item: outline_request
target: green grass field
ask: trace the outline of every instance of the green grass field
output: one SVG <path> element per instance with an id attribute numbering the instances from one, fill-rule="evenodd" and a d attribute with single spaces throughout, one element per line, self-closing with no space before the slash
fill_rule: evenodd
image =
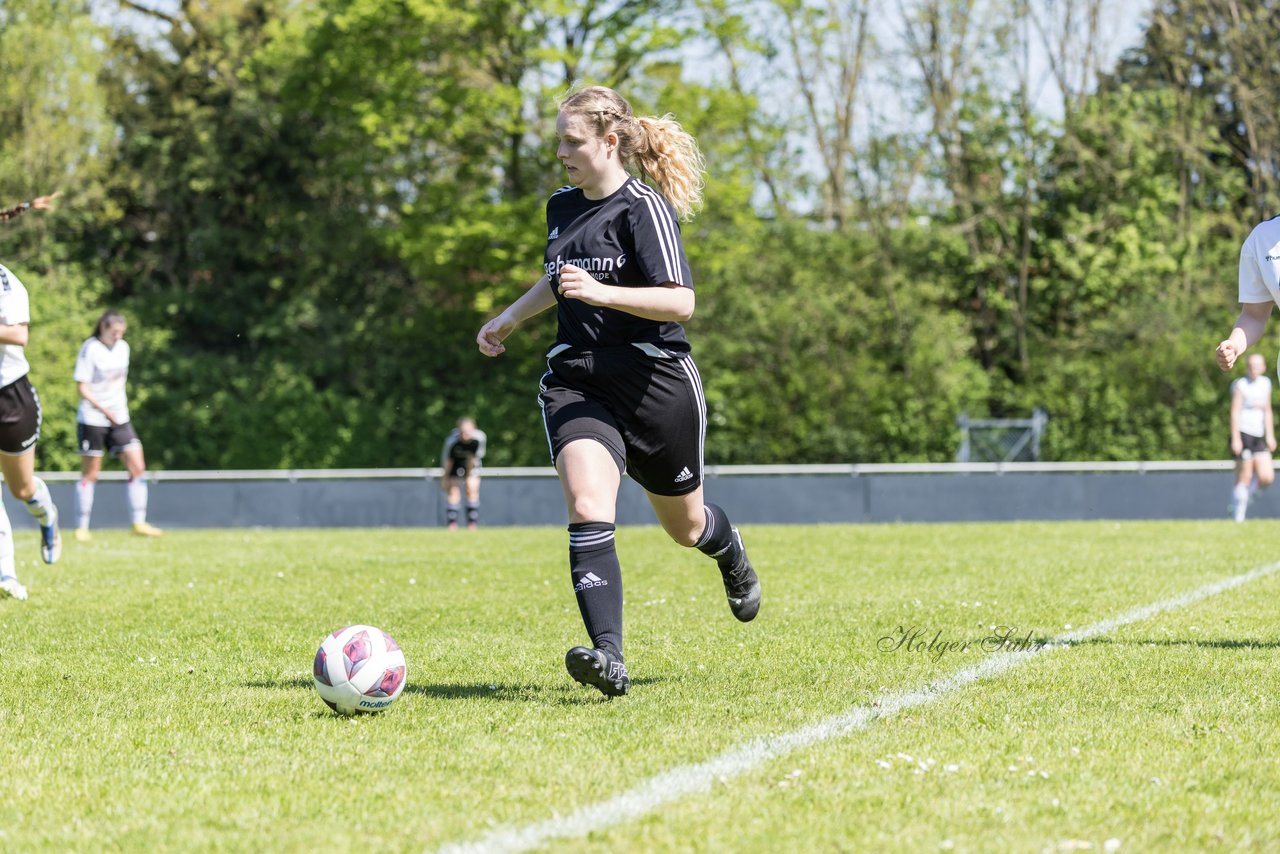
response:
<path id="1" fill-rule="evenodd" d="M 105 531 L 89 544 L 68 543 L 58 567 L 34 566 L 35 534 L 20 531 L 19 554 L 30 601 L 0 601 L 0 851 L 431 851 L 453 843 L 493 842 L 635 790 L 650 793 L 708 760 L 953 676 L 996 655 L 980 643 L 1001 625 L 1041 641 L 1275 562 L 1280 525 L 1262 521 L 1241 528 L 1228 522 L 752 527 L 744 532 L 765 589 L 761 616 L 748 626 L 732 620 L 713 563 L 668 542 L 656 528 L 623 528 L 617 537 L 624 568 L 630 696 L 610 701 L 566 677 L 563 651 L 585 640 L 568 578 L 565 533 L 557 529 L 172 532 L 157 542 Z M 1027 851 L 1280 850 L 1280 707 L 1277 703 L 1279 573 L 1027 659 L 987 679 L 948 687 L 927 702 L 711 780 L 704 789 L 630 813 L 614 810 L 594 833 L 564 823 L 564 835 L 535 837 L 545 851 Z M 388 713 L 349 719 L 332 715 L 310 685 L 311 657 L 326 632 L 357 621 L 380 626 L 396 637 L 409 659 L 408 687 Z M 915 629 L 934 649 L 892 649 L 892 638 Z"/>

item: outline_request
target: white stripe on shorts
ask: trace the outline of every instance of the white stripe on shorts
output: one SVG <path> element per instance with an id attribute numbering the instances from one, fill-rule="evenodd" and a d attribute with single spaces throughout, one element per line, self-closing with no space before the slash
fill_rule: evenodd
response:
<path id="1" fill-rule="evenodd" d="M 686 374 L 695 397 L 698 420 L 698 446 L 697 453 L 698 465 L 700 472 L 704 470 L 704 449 L 707 420 L 706 404 L 701 380 L 692 356 L 681 356 L 676 359 Z"/>
<path id="2" fill-rule="evenodd" d="M 547 418 L 546 405 L 541 393 L 547 391 L 546 381 L 553 373 L 549 370 L 540 377 L 539 383 L 540 393 L 537 399 L 541 411 L 544 428 L 544 433 L 547 440 L 549 453 L 553 466 L 555 463 L 555 456 Z"/>

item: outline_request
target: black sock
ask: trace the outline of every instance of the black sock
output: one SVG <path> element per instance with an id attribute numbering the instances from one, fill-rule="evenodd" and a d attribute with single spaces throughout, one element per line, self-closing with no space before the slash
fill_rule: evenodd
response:
<path id="1" fill-rule="evenodd" d="M 714 558 L 723 566 L 732 566 L 737 559 L 736 544 L 732 536 L 732 527 L 723 509 L 717 505 L 708 502 L 704 504 L 706 515 L 706 524 L 699 540 L 695 545 L 698 550 Z"/>
<path id="2" fill-rule="evenodd" d="M 622 659 L 622 610 L 623 602 L 621 572 L 614 541 L 615 524 L 600 522 L 571 523 L 568 527 L 571 576 L 584 625 L 595 647 L 606 650 Z"/>
<path id="3" fill-rule="evenodd" d="M 479 501 L 472 502 L 468 501 L 466 505 L 466 519 L 469 524 L 474 524 L 478 522 L 479 506 Z"/>
<path id="4" fill-rule="evenodd" d="M 449 503 L 446 508 L 446 520 L 448 524 L 456 524 L 459 517 L 459 504 Z"/>

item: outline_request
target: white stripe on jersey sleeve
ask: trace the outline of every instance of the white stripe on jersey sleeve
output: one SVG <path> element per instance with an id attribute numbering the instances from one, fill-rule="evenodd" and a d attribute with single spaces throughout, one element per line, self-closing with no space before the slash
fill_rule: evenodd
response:
<path id="1" fill-rule="evenodd" d="M 664 202 L 652 188 L 637 179 L 628 185 L 629 192 L 636 198 L 644 201 L 650 213 L 659 240 L 659 244 L 665 264 L 668 281 L 681 283 L 679 277 L 678 244 L 672 237 L 671 226 L 671 218 Z"/>
<path id="2" fill-rule="evenodd" d="M 653 189 L 637 179 L 628 184 L 628 191 L 632 196 L 645 202 L 649 211 L 659 238 L 659 244 L 666 267 L 667 281 L 683 285 L 688 284 L 682 281 L 679 260 L 680 253 L 677 228 L 664 199 Z"/>

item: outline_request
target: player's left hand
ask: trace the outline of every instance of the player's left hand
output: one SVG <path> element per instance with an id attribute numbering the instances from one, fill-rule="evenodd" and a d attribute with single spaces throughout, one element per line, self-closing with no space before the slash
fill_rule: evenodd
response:
<path id="1" fill-rule="evenodd" d="M 1266 444 L 1269 452 L 1275 453 L 1277 445 L 1274 435 L 1268 435 L 1266 439 Z"/>
<path id="2" fill-rule="evenodd" d="M 576 299 L 594 306 L 606 305 L 608 286 L 598 281 L 584 270 L 573 265 L 567 263 L 559 270 L 559 292 L 567 298 Z"/>

